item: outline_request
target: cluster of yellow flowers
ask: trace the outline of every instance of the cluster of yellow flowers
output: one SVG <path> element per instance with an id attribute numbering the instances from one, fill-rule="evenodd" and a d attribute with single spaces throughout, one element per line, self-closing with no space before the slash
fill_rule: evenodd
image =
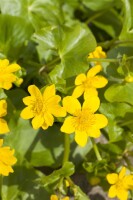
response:
<path id="1" fill-rule="evenodd" d="M 97 88 L 101 88 L 105 86 L 108 82 L 106 78 L 102 76 L 96 74 L 102 70 L 101 65 L 96 65 L 91 68 L 87 73 L 87 75 L 83 74 L 84 73 L 80 74 L 76 77 L 75 82 L 76 87 L 73 92 L 72 96 L 68 96 L 63 98 L 63 107 L 58 104 L 61 100 L 60 95 L 56 95 L 55 85 L 47 86 L 42 94 L 39 89 L 34 85 L 29 85 L 28 89 L 30 96 L 24 98 L 23 101 L 27 107 L 21 112 L 21 117 L 24 119 L 29 119 L 33 118 L 32 121 L 32 125 L 35 130 L 41 127 L 45 130 L 50 126 L 52 126 L 54 122 L 54 117 L 52 116 L 59 117 L 66 117 L 62 126 L 61 131 L 65 133 L 70 134 L 75 132 L 75 140 L 78 145 L 82 146 L 82 147 L 86 145 L 88 137 L 92 137 L 96 138 L 100 136 L 100 129 L 106 126 L 108 122 L 107 118 L 101 114 L 94 114 L 98 109 L 100 105 L 100 100 L 98 96 Z M 84 93 L 84 101 L 82 106 L 77 98 L 81 96 Z M 66 116 L 67 112 L 69 116 Z"/>
<path id="2" fill-rule="evenodd" d="M 97 89 L 105 87 L 108 82 L 106 78 L 100 75 L 97 75 L 102 69 L 100 62 L 93 62 L 93 66 L 89 69 L 87 73 L 82 73 L 77 76 L 75 80 L 75 87 L 73 91 L 71 96 L 64 97 L 62 101 L 60 96 L 56 94 L 56 89 L 54 84 L 43 88 L 43 92 L 39 90 L 37 86 L 31 84 L 28 88 L 29 96 L 23 98 L 23 101 L 26 106 L 21 112 L 20 116 L 24 119 L 32 119 L 31 123 L 34 129 L 38 129 L 41 128 L 45 130 L 54 123 L 54 117 L 65 117 L 63 124 L 60 129 L 62 133 L 70 134 L 75 133 L 75 139 L 76 143 L 82 147 L 86 145 L 89 137 L 98 138 L 100 135 L 100 129 L 105 127 L 108 123 L 107 118 L 103 114 L 95 113 L 98 109 L 100 105 L 100 101 Z M 109 191 L 109 197 L 113 198 L 116 196 L 121 200 L 126 200 L 128 196 L 128 190 L 133 188 L 133 175 L 125 175 L 126 169 L 127 168 L 123 167 L 119 174 L 112 173 L 107 175 L 108 182 L 112 185 Z M 9 60 L 5 59 L 0 61 L 0 88 L 8 90 L 11 88 L 13 83 L 21 83 L 22 79 L 17 77 L 14 73 L 22 68 L 17 64 L 9 64 Z M 14 156 L 14 150 L 11 150 L 10 147 L 2 147 L 3 139 L 0 139 L 0 174 L 7 176 L 11 172 L 13 172 L 12 165 L 14 165 L 17 160 Z M 5 99 L 0 99 L 0 134 L 4 134 L 10 131 L 6 121 L 2 118 L 7 114 L 7 104 Z M 99 45 L 95 50 L 95 51 L 89 54 L 87 58 L 106 58 L 106 54 Z M 50 200 L 57 200 L 59 199 L 57 195 L 51 195 Z M 78 98 L 83 96 L 83 103 L 81 104 Z M 68 196 L 62 198 L 62 200 L 69 200 Z"/>
<path id="3" fill-rule="evenodd" d="M 22 83 L 22 79 L 17 77 L 14 73 L 22 68 L 17 64 L 9 64 L 9 61 L 6 59 L 3 60 L 0 60 L 0 89 L 4 89 L 9 90 L 12 86 L 13 83 L 17 83 L 19 80 L 19 83 Z M 11 171 L 11 173 L 13 172 L 12 165 L 14 165 L 17 161 L 17 160 L 14 156 L 14 150 L 11 150 L 10 147 L 2 147 L 3 143 L 3 139 L 0 139 L 0 175 L 7 176 L 8 176 Z M 5 134 L 9 132 L 10 131 L 6 121 L 6 120 L 2 118 L 5 117 L 7 113 L 7 103 L 5 99 L 1 99 L 0 102 L 0 134 Z"/>

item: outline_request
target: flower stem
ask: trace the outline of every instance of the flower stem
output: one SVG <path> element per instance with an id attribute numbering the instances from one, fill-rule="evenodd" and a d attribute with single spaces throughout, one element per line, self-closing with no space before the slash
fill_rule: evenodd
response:
<path id="1" fill-rule="evenodd" d="M 93 138 L 91 138 L 91 143 L 92 141 L 94 151 L 98 161 L 101 161 L 102 159 L 102 158 L 99 151 L 97 146 Z"/>
<path id="2" fill-rule="evenodd" d="M 3 181 L 3 177 L 4 176 L 0 175 L 0 200 L 2 200 L 2 187 Z"/>
<path id="3" fill-rule="evenodd" d="M 69 160 L 70 148 L 70 139 L 68 134 L 64 133 L 64 154 L 62 164 L 63 164 Z"/>

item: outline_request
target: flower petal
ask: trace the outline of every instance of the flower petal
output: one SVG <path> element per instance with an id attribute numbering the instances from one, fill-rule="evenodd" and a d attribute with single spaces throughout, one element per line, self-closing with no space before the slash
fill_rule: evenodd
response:
<path id="1" fill-rule="evenodd" d="M 80 97 L 83 93 L 85 89 L 84 89 L 83 85 L 79 85 L 81 86 L 77 86 L 73 91 L 72 97 L 73 96 L 75 98 L 76 98 Z"/>
<path id="2" fill-rule="evenodd" d="M 8 133 L 10 131 L 8 127 L 7 123 L 4 119 L 0 118 L 0 134 Z"/>
<path id="3" fill-rule="evenodd" d="M 87 73 L 87 78 L 92 77 L 93 77 L 102 70 L 102 66 L 100 65 L 96 65 L 94 66 L 90 69 L 89 70 Z"/>
<path id="4" fill-rule="evenodd" d="M 9 78 L 10 82 L 4 81 L 0 82 L 0 88 L 2 88 L 8 90 L 12 87 L 12 81 L 13 83 L 16 79 L 15 77 L 14 81 L 10 79 Z"/>
<path id="5" fill-rule="evenodd" d="M 107 126 L 108 122 L 107 118 L 102 114 L 96 114 L 94 115 L 95 117 L 95 122 L 96 128 L 97 126 L 100 130 L 100 128 L 105 128 L 103 127 Z"/>
<path id="6" fill-rule="evenodd" d="M 117 190 L 117 197 L 121 200 L 127 200 L 128 198 L 128 190 L 123 190 L 125 189 L 121 190 Z"/>
<path id="7" fill-rule="evenodd" d="M 110 173 L 109 175 L 108 173 L 106 177 L 107 179 L 110 184 L 114 184 L 117 183 L 118 179 L 118 174 L 114 173 Z"/>
<path id="8" fill-rule="evenodd" d="M 69 134 L 74 132 L 75 130 L 74 123 L 75 125 L 75 118 L 71 116 L 70 116 L 66 118 L 61 128 L 61 131 L 65 133 L 68 133 Z"/>
<path id="9" fill-rule="evenodd" d="M 51 195 L 50 198 L 50 200 L 58 200 L 58 196 L 56 195 Z"/>
<path id="10" fill-rule="evenodd" d="M 98 75 L 99 76 L 95 76 L 93 79 L 92 86 L 96 88 L 101 88 L 105 87 L 108 82 L 108 81 L 105 77 Z"/>
<path id="11" fill-rule="evenodd" d="M 100 98 L 99 100 L 98 96 L 92 96 L 89 98 L 85 99 L 84 104 L 83 102 L 83 107 L 84 109 L 88 109 L 91 111 L 89 112 L 95 113 L 93 112 L 97 111 L 98 107 L 99 109 L 100 103 Z"/>
<path id="12" fill-rule="evenodd" d="M 42 95 L 39 89 L 37 89 L 39 88 L 34 85 L 30 85 L 28 88 L 28 90 L 31 95 L 32 96 L 36 98 L 37 99 L 42 99 Z"/>
<path id="13" fill-rule="evenodd" d="M 97 92 L 96 88 L 92 87 L 88 88 L 87 88 L 84 93 L 84 98 L 85 100 L 93 96 L 98 96 L 98 92 Z"/>
<path id="14" fill-rule="evenodd" d="M 72 96 L 68 96 L 64 98 L 63 99 L 63 106 L 65 110 L 69 113 L 73 115 L 75 113 L 79 110 L 81 110 L 81 106 L 79 101 L 75 98 Z"/>
<path id="15" fill-rule="evenodd" d="M 44 122 L 42 126 L 41 125 L 42 129 L 46 130 L 48 127 L 48 126 L 44 120 Z"/>
<path id="16" fill-rule="evenodd" d="M 123 178 L 124 186 L 125 188 L 133 190 L 133 175 L 128 175 Z"/>
<path id="17" fill-rule="evenodd" d="M 24 104 L 27 105 L 27 106 L 32 104 L 35 100 L 36 99 L 32 96 L 26 96 L 28 97 L 24 97 L 23 100 Z"/>
<path id="18" fill-rule="evenodd" d="M 95 127 L 95 125 L 93 126 L 89 128 L 88 127 L 87 133 L 89 137 L 97 138 L 100 137 L 101 133 L 100 130 Z"/>
<path id="19" fill-rule="evenodd" d="M 111 199 L 112 198 L 116 197 L 117 193 L 117 190 L 115 185 L 114 185 L 110 187 L 108 195 Z"/>
<path id="20" fill-rule="evenodd" d="M 82 147 L 84 147 L 86 145 L 88 138 L 88 136 L 86 132 L 84 131 L 85 132 L 76 131 L 75 134 L 75 140 L 78 145 Z"/>
<path id="21" fill-rule="evenodd" d="M 39 128 L 43 125 L 44 121 L 44 118 L 40 115 L 36 115 L 32 120 L 32 125 L 34 129 L 38 129 Z"/>
<path id="22" fill-rule="evenodd" d="M 82 73 L 83 74 L 79 74 L 76 78 L 75 81 L 75 85 L 81 85 L 85 80 L 86 82 L 86 75 Z"/>
<path id="23" fill-rule="evenodd" d="M 44 116 L 45 123 L 49 126 L 52 126 L 54 122 L 54 118 L 50 113 L 46 112 Z"/>
<path id="24" fill-rule="evenodd" d="M 29 106 L 25 108 L 24 108 L 20 114 L 21 118 L 25 119 L 29 119 L 34 117 L 35 114 L 33 113 L 32 108 L 33 107 Z"/>
<path id="25" fill-rule="evenodd" d="M 62 199 L 63 200 L 69 200 L 71 199 L 67 196 Z"/>
<path id="26" fill-rule="evenodd" d="M 5 100 L 0 100 L 0 117 L 2 117 L 6 115 L 7 113 L 7 104 Z"/>
<path id="27" fill-rule="evenodd" d="M 49 112 L 55 116 L 56 117 L 65 117 L 66 116 L 66 112 L 64 108 L 58 105 L 54 105 L 53 108 L 52 106 L 50 110 L 49 108 Z"/>
<path id="28" fill-rule="evenodd" d="M 6 165 L 2 162 L 0 160 L 0 174 L 2 174 L 4 176 L 8 176 L 10 172 L 13 173 L 14 172 L 11 166 Z"/>
<path id="29" fill-rule="evenodd" d="M 58 104 L 61 99 L 61 97 L 57 95 L 52 96 L 48 101 L 47 104 L 47 111 L 52 114 L 56 117 L 62 117 L 66 116 L 66 112 L 65 109 Z"/>
<path id="30" fill-rule="evenodd" d="M 124 167 L 123 166 L 119 174 L 119 179 L 121 179 L 125 176 L 126 172 L 126 168 Z"/>
<path id="31" fill-rule="evenodd" d="M 21 67 L 17 64 L 15 63 L 10 65 L 6 68 L 5 72 L 7 73 L 10 73 L 15 72 L 21 69 Z"/>
<path id="32" fill-rule="evenodd" d="M 47 86 L 44 91 L 43 94 L 43 99 L 46 101 L 50 98 L 55 95 L 56 91 L 55 89 L 55 85 L 53 84 L 54 85 Z"/>
<path id="33" fill-rule="evenodd" d="M 4 68 L 8 66 L 9 64 L 9 60 L 5 59 L 4 60 L 0 60 L 0 68 Z"/>

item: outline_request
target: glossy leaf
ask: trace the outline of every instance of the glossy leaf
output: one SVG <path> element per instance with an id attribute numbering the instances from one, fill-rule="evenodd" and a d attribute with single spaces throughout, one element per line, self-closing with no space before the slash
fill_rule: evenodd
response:
<path id="1" fill-rule="evenodd" d="M 17 60 L 26 46 L 26 41 L 31 38 L 30 37 L 33 32 L 33 30 L 30 24 L 26 22 L 25 21 L 25 20 L 19 17 L 12 16 L 6 15 L 1 15 L 0 18 L 0 47 L 1 45 L 0 52 L 3 54 L 7 57 L 13 60 Z"/>

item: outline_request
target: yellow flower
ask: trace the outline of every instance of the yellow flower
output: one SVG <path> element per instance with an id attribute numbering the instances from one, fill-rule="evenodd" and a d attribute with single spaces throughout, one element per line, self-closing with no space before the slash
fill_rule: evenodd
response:
<path id="1" fill-rule="evenodd" d="M 87 58 L 106 58 L 107 57 L 105 52 L 103 51 L 101 46 L 97 46 L 95 50 L 87 56 L 89 57 Z M 99 64 L 99 62 L 94 62 L 95 64 Z"/>
<path id="2" fill-rule="evenodd" d="M 50 200 L 60 200 L 57 195 L 51 195 Z M 60 199 L 63 200 L 69 200 L 69 197 L 67 196 L 63 198 Z"/>
<path id="3" fill-rule="evenodd" d="M 108 122 L 106 117 L 104 115 L 100 114 L 94 114 L 95 111 L 99 108 L 100 102 L 99 98 L 96 96 L 92 96 L 84 101 L 82 108 L 80 102 L 75 98 L 71 96 L 68 96 L 63 99 L 63 105 L 67 112 L 71 114 L 71 116 L 68 116 L 65 120 L 61 128 L 61 131 L 68 134 L 75 132 L 75 141 L 82 147 L 86 145 L 88 137 L 92 137 L 96 138 L 100 136 L 100 129 L 106 126 Z"/>
<path id="4" fill-rule="evenodd" d="M 13 166 L 17 161 L 17 160 L 14 156 L 14 150 L 11 150 L 10 147 L 6 146 L 8 147 L 2 147 L 3 143 L 3 139 L 0 139 L 0 174 L 4 176 L 8 176 L 10 172 L 12 173 L 14 172 L 12 168 L 12 164 Z"/>
<path id="5" fill-rule="evenodd" d="M 24 119 L 28 119 L 33 118 L 32 121 L 32 125 L 34 129 L 37 129 L 41 127 L 45 130 L 46 129 L 50 126 L 52 126 L 54 122 L 54 118 L 53 115 L 56 117 L 64 117 L 66 114 L 66 112 L 63 107 L 61 107 L 58 103 L 60 102 L 61 98 L 60 96 L 55 94 L 55 86 L 54 84 L 50 86 L 47 86 L 42 95 L 40 91 L 35 85 L 30 85 L 28 88 L 28 90 L 31 96 L 30 96 L 23 98 L 23 101 L 26 106 L 27 104 L 27 107 L 23 109 L 23 110 L 21 113 L 21 117 Z"/>
<path id="6" fill-rule="evenodd" d="M 127 200 L 128 196 L 128 191 L 129 189 L 133 189 L 133 175 L 126 175 L 126 168 L 124 167 L 123 166 L 119 174 L 113 173 L 107 175 L 107 179 L 110 184 L 112 184 L 112 185 L 109 190 L 108 196 L 111 198 L 117 197 L 121 200 Z"/>
<path id="7" fill-rule="evenodd" d="M 72 96 L 74 96 L 76 98 L 80 97 L 84 92 L 84 96 L 85 100 L 87 98 L 95 95 L 96 97 L 98 94 L 98 93 L 96 89 L 97 88 L 101 88 L 105 86 L 108 82 L 108 80 L 104 77 L 100 75 L 95 75 L 100 72 L 102 68 L 101 65 L 97 65 L 93 67 L 87 72 L 87 76 L 84 74 L 83 73 L 78 75 L 75 80 L 75 83 L 76 87 L 73 92 Z"/>
<path id="8" fill-rule="evenodd" d="M 21 69 L 21 67 L 17 64 L 13 64 L 9 65 L 9 61 L 6 59 L 2 60 L 0 60 L 0 88 L 2 88 L 8 90 L 12 87 L 12 83 L 13 83 L 17 80 L 17 76 L 14 74 L 13 73 Z"/>
<path id="9" fill-rule="evenodd" d="M 0 134 L 4 134 L 10 131 L 9 130 L 7 123 L 2 117 L 4 117 L 7 113 L 7 104 L 5 100 L 0 100 Z"/>

